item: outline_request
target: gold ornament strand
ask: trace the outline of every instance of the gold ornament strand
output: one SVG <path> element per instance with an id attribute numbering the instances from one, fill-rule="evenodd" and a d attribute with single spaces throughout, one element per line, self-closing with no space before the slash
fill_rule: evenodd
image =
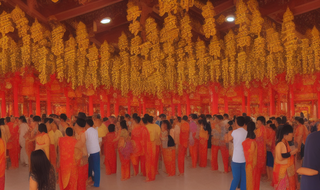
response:
<path id="1" fill-rule="evenodd" d="M 86 73 L 86 77 L 87 75 L 85 82 L 87 89 L 91 84 L 95 90 L 96 89 L 100 83 L 99 84 L 98 77 L 97 79 L 98 74 L 99 58 L 99 51 L 97 47 L 96 47 L 94 43 L 89 49 L 89 53 L 87 55 L 88 61 L 89 59 L 89 64 L 88 69 Z"/>
<path id="2" fill-rule="evenodd" d="M 139 56 L 138 55 L 134 55 L 130 57 L 131 66 L 130 79 L 130 90 L 131 90 L 133 95 L 136 96 L 142 94 L 141 82 L 140 73 L 139 71 L 141 66 L 140 65 L 140 61 L 141 61 Z M 150 62 L 149 63 L 150 65 Z"/>
<path id="3" fill-rule="evenodd" d="M 181 97 L 183 94 L 184 84 L 186 81 L 185 71 L 186 63 L 185 56 L 184 47 L 186 44 L 185 40 L 181 38 L 178 44 L 179 50 L 178 48 L 176 53 L 177 55 L 177 77 L 178 93 Z"/>
<path id="4" fill-rule="evenodd" d="M 112 70 L 112 86 L 116 89 L 120 89 L 121 79 L 120 74 L 121 58 L 118 56 L 116 56 L 113 63 Z"/>
<path id="5" fill-rule="evenodd" d="M 128 94 L 130 85 L 130 78 L 129 80 L 130 75 L 129 70 L 130 72 L 130 58 L 128 50 L 129 50 L 128 44 L 128 40 L 126 35 L 122 32 L 122 34 L 119 38 L 118 46 L 119 46 L 120 51 L 119 56 L 120 54 L 121 64 L 120 68 L 121 70 L 121 80 L 120 87 L 121 93 L 124 97 L 125 96 Z"/>
<path id="6" fill-rule="evenodd" d="M 237 62 L 238 60 L 237 76 L 237 80 L 240 82 L 245 80 L 244 75 L 245 77 L 245 73 L 247 62 L 247 56 L 246 52 L 242 51 L 238 53 Z"/>
<path id="7" fill-rule="evenodd" d="M 206 54 L 206 47 L 204 41 L 203 41 L 198 38 L 196 45 L 196 58 L 198 59 L 197 63 L 197 67 L 198 65 L 200 75 L 199 76 L 199 85 L 205 84 L 207 81 L 206 79 L 207 77 L 205 73 L 206 73 L 206 58 L 205 60 Z"/>
<path id="8" fill-rule="evenodd" d="M 193 7 L 194 3 L 195 3 L 194 0 L 181 0 L 180 3 L 181 8 L 187 11 L 188 12 L 190 7 Z"/>
<path id="9" fill-rule="evenodd" d="M 101 85 L 105 85 L 105 88 L 110 89 L 111 85 L 110 70 L 110 63 L 112 48 L 111 50 L 109 43 L 108 45 L 107 41 L 103 41 L 105 42 L 101 45 L 100 50 L 101 59 L 100 62 L 101 67 L 100 67 Z"/>
<path id="10" fill-rule="evenodd" d="M 259 35 L 254 41 L 253 54 L 250 56 L 253 56 L 253 61 L 255 70 L 256 70 L 255 74 L 257 74 L 255 78 L 256 79 L 260 79 L 258 80 L 262 81 L 265 75 L 266 67 L 265 69 L 266 62 L 266 58 L 265 43 L 265 39 Z M 249 63 L 251 62 L 250 60 Z"/>
<path id="11" fill-rule="evenodd" d="M 228 58 L 226 58 L 222 60 L 222 72 L 223 86 L 226 87 L 229 85 L 229 67 Z"/>
<path id="12" fill-rule="evenodd" d="M 308 56 L 307 54 L 308 62 L 308 67 L 307 72 L 310 73 L 314 73 L 315 71 L 315 64 L 313 51 L 311 43 L 310 46 L 308 48 Z"/>
<path id="13" fill-rule="evenodd" d="M 87 53 L 87 50 L 89 46 L 89 42 L 87 30 L 85 24 L 81 22 L 79 22 L 76 29 L 76 39 L 78 47 L 77 56 L 77 64 L 78 62 L 77 69 L 77 86 L 80 86 L 84 85 L 84 80 L 86 67 L 87 61 L 86 57 Z"/>
<path id="14" fill-rule="evenodd" d="M 48 49 L 44 46 L 38 49 L 39 53 L 39 69 L 40 73 L 39 75 L 40 83 L 42 84 L 46 84 L 48 80 L 47 71 L 47 54 L 49 53 Z"/>
<path id="15" fill-rule="evenodd" d="M 276 74 L 275 63 L 274 58 L 274 54 L 269 54 L 267 57 L 266 61 L 267 63 L 267 71 L 268 75 L 267 75 L 269 78 L 271 83 L 273 84 Z"/>
<path id="16" fill-rule="evenodd" d="M 24 67 L 29 66 L 31 62 L 31 58 L 30 39 L 31 38 L 29 34 L 28 35 L 29 28 L 30 28 L 28 24 L 29 22 L 27 18 L 26 19 L 25 14 L 17 5 L 14 10 L 11 13 L 11 17 L 13 21 L 16 25 L 16 27 L 18 30 L 18 34 L 20 38 L 22 38 L 23 45 L 21 48 L 21 52 L 22 66 Z"/>
<path id="17" fill-rule="evenodd" d="M 17 72 L 18 66 L 19 68 L 18 62 L 18 58 L 19 50 L 18 46 L 15 41 L 11 38 L 10 39 L 10 59 L 11 71 L 13 74 L 16 70 Z"/>
<path id="18" fill-rule="evenodd" d="M 159 15 L 162 16 L 166 13 L 170 13 L 171 11 L 175 14 L 177 13 L 178 7 L 178 1 L 176 0 L 159 0 Z"/>
<path id="19" fill-rule="evenodd" d="M 66 68 L 64 62 L 63 64 L 63 59 L 62 55 L 64 52 L 64 43 L 63 39 L 62 39 L 66 30 L 65 29 L 62 25 L 58 25 L 60 26 L 55 27 L 52 32 L 52 37 L 51 52 L 56 56 L 57 56 L 56 62 L 57 74 L 57 78 L 61 83 L 65 77 L 65 72 Z"/>
<path id="20" fill-rule="evenodd" d="M 72 89 L 76 89 L 77 81 L 75 65 L 76 61 L 76 40 L 71 36 L 66 42 L 66 46 L 64 52 L 64 62 L 67 67 L 67 81 L 68 83 L 71 82 L 72 88 Z"/>
<path id="21" fill-rule="evenodd" d="M 202 16 L 204 17 L 205 21 L 205 22 L 203 26 L 203 30 L 206 38 L 210 38 L 210 37 L 215 35 L 216 33 L 216 29 L 215 18 L 214 20 L 215 13 L 214 8 L 211 2 L 209 1 L 207 1 L 206 5 L 202 7 Z"/>
<path id="22" fill-rule="evenodd" d="M 318 29 L 314 26 L 312 30 L 312 45 L 311 45 L 313 52 L 314 56 L 314 60 L 315 68 L 318 72 L 320 69 L 320 37 Z"/>
<path id="23" fill-rule="evenodd" d="M 301 47 L 301 51 L 302 67 L 302 72 L 303 74 L 307 74 L 309 66 L 308 68 L 308 57 L 309 43 L 309 39 L 301 39 L 301 43 L 302 42 L 300 45 Z"/>
<path id="24" fill-rule="evenodd" d="M 230 61 L 229 62 L 228 74 L 230 74 L 230 79 L 229 77 L 227 78 L 225 77 L 227 80 L 225 84 L 231 83 L 230 84 L 232 87 L 235 83 L 235 77 L 236 79 L 235 73 L 236 63 L 235 59 L 236 51 L 236 45 L 235 36 L 232 30 L 230 30 L 225 37 L 225 43 L 226 47 L 225 52 L 226 56 L 228 57 Z M 224 69 L 223 71 L 225 73 Z M 225 69 L 227 68 L 223 68 Z"/>
<path id="25" fill-rule="evenodd" d="M 248 17 L 248 10 L 247 5 L 242 1 L 244 0 L 239 0 L 238 2 L 237 0 L 236 7 L 236 13 L 235 11 L 236 15 L 235 24 L 239 24 L 242 25 L 244 24 L 249 25 L 250 23 L 250 21 Z"/>

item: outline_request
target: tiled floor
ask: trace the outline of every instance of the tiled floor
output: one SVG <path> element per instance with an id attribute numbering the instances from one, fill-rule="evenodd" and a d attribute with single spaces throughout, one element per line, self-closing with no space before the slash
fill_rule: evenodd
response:
<path id="1" fill-rule="evenodd" d="M 209 166 L 206 168 L 198 168 L 200 167 L 194 169 L 190 168 L 190 158 L 187 158 L 185 175 L 182 177 L 177 176 L 173 177 L 167 177 L 161 170 L 160 175 L 157 175 L 156 180 L 152 182 L 145 182 L 145 178 L 142 176 L 133 177 L 126 181 L 120 181 L 120 166 L 118 162 L 118 173 L 115 175 L 107 176 L 104 169 L 101 170 L 101 184 L 99 188 L 86 188 L 89 190 L 157 190 L 223 190 L 228 190 L 230 186 L 232 179 L 232 173 L 224 174 L 217 171 L 211 171 Z M 13 170 L 8 170 L 5 177 L 6 179 L 6 185 L 5 190 L 29 190 L 28 177 L 28 167 L 20 167 L 19 169 Z M 260 190 L 272 190 L 273 188 L 267 183 L 262 182 Z M 57 190 L 59 189 L 57 186 Z"/>

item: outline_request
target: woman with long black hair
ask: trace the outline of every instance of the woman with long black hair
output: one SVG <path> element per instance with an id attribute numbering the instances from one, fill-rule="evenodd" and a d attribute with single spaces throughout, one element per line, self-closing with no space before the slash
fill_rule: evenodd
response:
<path id="1" fill-rule="evenodd" d="M 161 135 L 162 147 L 162 151 L 165 168 L 168 175 L 169 176 L 175 176 L 176 174 L 176 161 L 175 156 L 176 158 L 175 150 L 175 146 L 174 137 L 171 135 L 175 133 L 169 132 L 172 130 L 172 126 L 170 122 L 168 120 L 164 120 L 161 125 L 161 131 L 162 129 Z"/>
<path id="2" fill-rule="evenodd" d="M 31 153 L 30 176 L 29 186 L 29 190 L 55 190 L 56 188 L 56 184 L 55 173 L 54 169 L 43 150 L 36 150 Z"/>

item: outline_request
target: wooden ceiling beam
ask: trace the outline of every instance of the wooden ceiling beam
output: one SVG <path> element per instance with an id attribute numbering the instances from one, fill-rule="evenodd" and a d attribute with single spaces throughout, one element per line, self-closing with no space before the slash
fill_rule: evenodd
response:
<path id="1" fill-rule="evenodd" d="M 54 17 L 59 21 L 61 21 L 76 17 L 93 11 L 109 6 L 122 1 L 123 0 L 97 0 L 99 1 L 94 1 L 78 7 L 65 11 L 55 14 Z"/>
<path id="2" fill-rule="evenodd" d="M 293 7 L 291 11 L 292 11 L 294 15 L 299 15 L 313 10 L 318 9 L 320 8 L 320 1 L 318 0 L 313 0 L 313 1 L 305 3 L 301 5 Z"/>
<path id="3" fill-rule="evenodd" d="M 215 7 L 214 8 L 216 15 L 218 15 L 227 10 L 235 6 L 234 1 L 235 0 L 229 0 L 225 2 L 220 4 Z M 200 14 L 198 15 L 203 15 L 201 14 L 202 10 L 194 6 L 189 9 L 193 11 L 195 11 L 193 12 Z"/>
<path id="4" fill-rule="evenodd" d="M 26 4 L 20 0 L 3 0 L 8 3 L 12 6 L 14 7 L 16 6 L 20 7 L 20 9 L 30 16 L 34 18 L 35 18 L 39 19 L 37 20 L 46 24 L 48 23 L 48 19 L 42 15 L 42 14 L 37 11 L 32 7 L 30 7 Z"/>

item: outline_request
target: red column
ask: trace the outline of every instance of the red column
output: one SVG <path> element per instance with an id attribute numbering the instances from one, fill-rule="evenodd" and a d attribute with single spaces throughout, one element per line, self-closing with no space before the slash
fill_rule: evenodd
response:
<path id="1" fill-rule="evenodd" d="M 250 101 L 251 103 L 251 95 L 249 90 L 248 89 L 247 103 L 247 115 L 250 116 L 251 114 Z"/>
<path id="2" fill-rule="evenodd" d="M 37 116 L 41 116 L 40 103 L 40 85 L 36 85 L 36 96 L 35 94 L 36 98 L 36 114 Z"/>
<path id="3" fill-rule="evenodd" d="M 171 109 L 172 111 L 171 116 L 174 116 L 175 114 L 175 107 L 173 103 L 173 95 L 171 98 Z"/>
<path id="4" fill-rule="evenodd" d="M 111 116 L 110 103 L 110 98 L 108 95 L 107 109 L 107 117 Z"/>
<path id="5" fill-rule="evenodd" d="M 263 110 L 263 91 L 261 87 L 259 90 L 259 113 L 262 114 Z"/>
<path id="6" fill-rule="evenodd" d="M 32 111 L 32 102 L 33 101 L 29 100 L 29 116 L 33 114 Z"/>
<path id="7" fill-rule="evenodd" d="M 13 84 L 13 105 L 14 115 L 15 117 L 19 117 L 18 102 L 18 85 L 17 81 L 14 81 Z"/>
<path id="8" fill-rule="evenodd" d="M 66 96 L 66 116 L 67 114 L 68 118 L 71 118 L 70 105 L 70 100 L 68 96 Z"/>
<path id="9" fill-rule="evenodd" d="M 295 110 L 294 101 L 293 86 L 290 86 L 290 109 L 291 117 L 295 116 Z"/>
<path id="10" fill-rule="evenodd" d="M 218 114 L 218 95 L 215 89 L 215 85 L 213 83 L 210 87 L 211 93 L 211 113 L 212 115 L 217 114 Z"/>
<path id="11" fill-rule="evenodd" d="M 159 113 L 162 114 L 163 112 L 163 104 L 162 99 L 159 99 L 160 103 L 160 109 Z"/>
<path id="12" fill-rule="evenodd" d="M 2 118 L 5 118 L 7 114 L 6 113 L 6 102 L 5 98 L 5 94 L 4 90 L 1 94 L 2 98 L 1 104 L 1 108 Z"/>
<path id="13" fill-rule="evenodd" d="M 89 115 L 92 116 L 94 111 L 93 108 L 93 96 L 89 96 L 88 99 L 89 97 Z"/>
<path id="14" fill-rule="evenodd" d="M 127 112 L 130 116 L 131 114 L 131 96 L 128 96 L 127 101 L 128 99 L 128 110 Z"/>
<path id="15" fill-rule="evenodd" d="M 146 101 L 144 97 L 143 100 L 143 105 L 142 103 L 143 111 L 143 115 L 147 114 L 146 113 Z"/>
<path id="16" fill-rule="evenodd" d="M 278 105 L 278 112 L 280 115 L 281 109 L 281 95 L 282 94 L 278 93 L 278 103 L 277 101 Z"/>
<path id="17" fill-rule="evenodd" d="M 100 114 L 101 118 L 104 118 L 105 117 L 104 112 L 104 103 L 101 99 L 100 104 Z"/>
<path id="18" fill-rule="evenodd" d="M 139 99 L 139 105 L 138 112 L 138 116 L 142 115 L 141 114 L 141 101 Z"/>
<path id="19" fill-rule="evenodd" d="M 189 94 L 186 93 L 186 113 L 188 117 L 191 113 L 190 104 Z"/>
<path id="20" fill-rule="evenodd" d="M 244 88 L 242 91 L 242 113 L 245 113 L 246 112 L 245 107 L 245 101 Z"/>
<path id="21" fill-rule="evenodd" d="M 52 114 L 51 99 L 51 93 L 48 89 L 46 92 L 47 92 L 47 113 L 48 115 Z"/>
<path id="22" fill-rule="evenodd" d="M 177 115 L 181 117 L 182 116 L 181 109 L 181 103 L 179 103 L 178 106 Z"/>
<path id="23" fill-rule="evenodd" d="M 120 95 L 117 95 L 117 98 L 115 98 L 114 110 L 116 118 L 119 114 L 119 100 L 118 96 Z"/>
<path id="24" fill-rule="evenodd" d="M 228 113 L 228 100 L 227 96 L 225 96 L 224 101 L 224 105 L 225 109 L 224 107 L 225 113 L 229 114 Z"/>
<path id="25" fill-rule="evenodd" d="M 273 90 L 270 84 L 269 88 L 270 102 L 270 116 L 276 115 L 275 114 L 275 100 Z"/>

